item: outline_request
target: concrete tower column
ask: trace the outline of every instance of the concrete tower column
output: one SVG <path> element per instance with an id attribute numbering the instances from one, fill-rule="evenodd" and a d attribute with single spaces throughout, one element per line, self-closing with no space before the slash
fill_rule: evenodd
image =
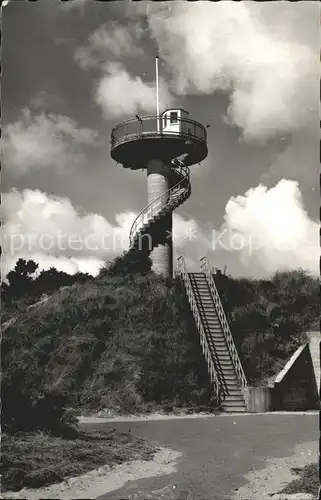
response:
<path id="1" fill-rule="evenodd" d="M 152 262 L 152 269 L 155 273 L 163 276 L 168 279 L 172 279 L 173 261 L 172 225 L 172 212 L 170 212 L 157 224 L 157 232 L 153 236 L 153 240 L 159 242 L 155 247 L 150 254 L 150 258 Z M 148 203 L 153 201 L 170 188 L 170 166 L 159 159 L 151 159 L 147 166 L 147 173 Z M 160 206 L 163 207 L 168 202 L 169 194 L 162 196 Z"/>

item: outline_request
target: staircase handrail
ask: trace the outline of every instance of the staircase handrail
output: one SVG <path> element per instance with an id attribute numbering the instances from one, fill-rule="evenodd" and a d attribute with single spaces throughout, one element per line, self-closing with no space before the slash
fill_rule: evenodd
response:
<path id="1" fill-rule="evenodd" d="M 176 174 L 182 178 L 175 184 L 175 185 L 171 187 L 149 203 L 142 209 L 135 219 L 131 227 L 130 232 L 130 245 L 132 245 L 134 237 L 138 230 L 138 227 L 141 227 L 141 223 L 143 224 L 146 216 L 146 221 L 150 220 L 153 217 L 158 213 L 164 208 L 161 202 L 166 195 L 166 200 L 170 199 L 170 195 L 176 190 L 177 190 L 182 183 L 187 181 L 188 184 L 187 187 L 188 194 L 190 194 L 190 172 L 189 167 L 185 165 L 183 161 L 176 158 L 170 162 Z M 155 208 L 159 206 L 159 210 L 155 211 Z"/>
<path id="2" fill-rule="evenodd" d="M 213 391 L 216 398 L 219 394 L 219 390 L 221 386 L 211 355 L 206 336 L 200 315 L 198 309 L 187 268 L 184 258 L 181 255 L 177 260 L 177 274 L 183 282 L 185 287 L 186 293 L 197 328 L 200 336 L 200 340 L 202 351 L 205 357 L 208 367 L 211 381 L 213 385 Z"/>
<path id="3" fill-rule="evenodd" d="M 232 359 L 234 367 L 236 371 L 237 376 L 241 384 L 243 394 L 247 402 L 248 389 L 248 385 L 247 381 L 231 332 L 219 295 L 209 264 L 208 259 L 204 257 L 200 259 L 201 263 L 201 269 L 204 273 L 211 291 L 212 296 L 221 325 Z"/>

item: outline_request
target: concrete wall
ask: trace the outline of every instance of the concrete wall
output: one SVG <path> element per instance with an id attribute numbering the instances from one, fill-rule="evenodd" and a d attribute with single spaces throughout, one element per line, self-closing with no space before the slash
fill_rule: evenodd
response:
<path id="1" fill-rule="evenodd" d="M 282 377 L 277 377 L 272 392 L 272 410 L 278 410 L 293 411 L 315 409 L 319 409 L 319 401 L 311 357 L 308 343 L 302 349 L 297 358 L 296 356 L 294 363 L 290 365 L 288 370 L 282 370 Z"/>
<path id="2" fill-rule="evenodd" d="M 321 359 L 320 344 L 321 336 L 319 331 L 310 331 L 306 333 L 309 339 L 309 347 L 314 371 L 315 379 L 319 395 L 320 395 L 320 384 L 321 374 L 320 370 L 321 364 Z"/>

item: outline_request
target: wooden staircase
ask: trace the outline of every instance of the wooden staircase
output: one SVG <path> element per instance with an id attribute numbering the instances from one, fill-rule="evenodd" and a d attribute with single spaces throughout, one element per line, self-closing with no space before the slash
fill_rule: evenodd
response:
<path id="1" fill-rule="evenodd" d="M 247 383 L 225 315 L 213 277 L 206 260 L 202 258 L 202 272 L 193 273 L 187 272 L 182 256 L 178 260 L 178 273 L 184 284 L 193 315 L 200 333 L 199 323 L 201 326 L 201 334 L 206 338 L 201 342 L 205 356 L 211 359 L 210 365 L 216 376 L 212 378 L 214 392 L 224 394 L 223 411 L 228 412 L 248 412 L 248 392 Z"/>

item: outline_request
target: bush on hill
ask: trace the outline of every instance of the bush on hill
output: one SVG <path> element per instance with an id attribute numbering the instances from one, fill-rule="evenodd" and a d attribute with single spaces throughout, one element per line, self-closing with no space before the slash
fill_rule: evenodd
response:
<path id="1" fill-rule="evenodd" d="M 147 402 L 182 401 L 207 402 L 210 395 L 210 388 L 197 337 L 186 314 L 185 298 L 176 282 L 170 287 L 159 278 L 152 275 L 130 275 L 97 278 L 95 282 L 77 284 L 53 294 L 49 300 L 27 311 L 5 329 L 3 337 L 3 418 L 6 425 L 13 425 L 13 413 L 19 400 L 27 407 L 53 391 L 69 395 L 64 405 L 101 408 L 106 406 L 118 410 L 131 412 L 142 409 Z M 9 397 L 15 393 L 14 402 Z"/>
<path id="2" fill-rule="evenodd" d="M 276 373 L 281 369 L 285 362 L 307 338 L 304 332 L 315 329 L 319 330 L 320 307 L 319 302 L 319 280 L 312 277 L 307 271 L 299 270 L 275 273 L 271 280 L 237 279 L 218 273 L 214 277 L 231 329 L 247 378 L 252 383 L 257 383 Z"/>

